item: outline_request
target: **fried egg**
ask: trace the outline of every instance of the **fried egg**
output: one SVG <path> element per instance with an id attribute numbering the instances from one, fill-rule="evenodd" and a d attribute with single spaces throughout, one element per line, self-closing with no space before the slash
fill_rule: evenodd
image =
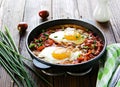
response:
<path id="1" fill-rule="evenodd" d="M 77 44 L 82 44 L 80 43 L 84 42 L 85 38 L 84 38 L 82 34 L 81 36 L 79 29 L 71 28 L 69 27 L 67 28 L 63 31 L 58 31 L 53 33 L 49 35 L 49 38 L 59 43 L 62 42 L 71 42 Z"/>
<path id="2" fill-rule="evenodd" d="M 74 60 L 78 58 L 78 54 L 79 55 L 82 53 L 79 51 L 73 52 L 69 49 L 61 47 L 54 47 L 50 46 L 52 47 L 47 47 L 42 50 L 38 55 L 38 57 L 39 57 L 45 61 L 50 63 L 54 63 L 55 64 L 63 62 L 67 60 L 73 61 Z"/>

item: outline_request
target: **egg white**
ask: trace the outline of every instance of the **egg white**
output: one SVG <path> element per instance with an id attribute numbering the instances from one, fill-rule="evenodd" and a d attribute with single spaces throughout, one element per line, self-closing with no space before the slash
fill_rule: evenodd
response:
<path id="1" fill-rule="evenodd" d="M 66 60 L 67 58 L 62 60 L 58 60 L 54 58 L 53 59 L 52 52 L 57 48 L 59 47 L 47 47 L 45 48 L 39 53 L 38 57 L 44 57 L 43 60 L 48 62 L 51 63 L 59 63 Z"/>
<path id="2" fill-rule="evenodd" d="M 49 35 L 49 38 L 53 40 L 58 43 L 65 42 L 69 43 L 70 42 L 77 44 L 79 44 L 83 42 L 85 38 L 81 38 L 77 40 L 73 41 L 75 40 L 68 40 L 64 38 L 64 34 L 67 33 L 69 35 L 73 34 L 75 30 L 76 31 L 79 32 L 79 28 L 77 31 L 75 28 L 68 28 L 70 27 L 67 28 L 63 31 L 58 31 L 53 33 Z"/>
<path id="3" fill-rule="evenodd" d="M 58 31 L 56 32 L 55 32 L 49 35 L 49 38 L 59 43 L 62 41 L 63 41 L 64 37 L 64 31 Z"/>
<path id="4" fill-rule="evenodd" d="M 60 48 L 58 47 L 54 47 L 50 46 L 52 47 L 47 47 L 42 50 L 39 54 L 38 57 L 39 57 L 43 60 L 47 62 L 56 64 L 59 63 L 63 62 L 67 60 L 73 61 L 74 60 L 78 58 L 78 57 L 81 53 L 81 51 L 72 52 L 70 56 L 70 58 L 66 58 L 61 60 L 53 58 L 52 53 L 56 48 Z"/>

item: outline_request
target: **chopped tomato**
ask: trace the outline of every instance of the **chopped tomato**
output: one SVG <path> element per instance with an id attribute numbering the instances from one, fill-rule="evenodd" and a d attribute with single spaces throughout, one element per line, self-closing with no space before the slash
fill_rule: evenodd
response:
<path id="1" fill-rule="evenodd" d="M 46 47 L 43 45 L 38 47 L 37 46 L 37 51 L 40 51 L 44 49 Z"/>
<path id="2" fill-rule="evenodd" d="M 47 47 L 53 45 L 54 41 L 50 39 L 49 39 L 45 41 L 45 46 Z"/>
<path id="3" fill-rule="evenodd" d="M 98 55 L 100 53 L 102 46 L 101 48 L 102 44 L 98 41 L 96 42 L 97 44 L 97 48 L 95 53 L 94 54 L 94 55 Z"/>
<path id="4" fill-rule="evenodd" d="M 89 56 L 92 52 L 92 50 L 88 50 L 88 53 L 85 54 L 85 56 Z"/>
<path id="5" fill-rule="evenodd" d="M 84 56 L 82 55 L 81 54 L 79 58 L 77 58 L 77 59 L 79 63 L 83 61 L 84 61 Z"/>

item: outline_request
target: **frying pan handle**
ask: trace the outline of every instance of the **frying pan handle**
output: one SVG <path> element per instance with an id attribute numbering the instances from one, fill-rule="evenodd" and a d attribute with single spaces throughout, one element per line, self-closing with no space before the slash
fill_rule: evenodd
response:
<path id="1" fill-rule="evenodd" d="M 39 62 L 38 60 L 34 59 L 33 60 L 33 64 L 37 67 L 43 69 L 47 69 L 51 67 L 52 66 L 49 66 Z"/>
<path id="2" fill-rule="evenodd" d="M 45 74 L 51 76 L 58 76 L 66 74 L 64 72 L 54 73 L 47 72 L 46 69 L 48 69 L 52 67 L 39 62 L 37 59 L 33 59 L 33 64 L 38 68 L 43 69 L 41 71 Z"/>

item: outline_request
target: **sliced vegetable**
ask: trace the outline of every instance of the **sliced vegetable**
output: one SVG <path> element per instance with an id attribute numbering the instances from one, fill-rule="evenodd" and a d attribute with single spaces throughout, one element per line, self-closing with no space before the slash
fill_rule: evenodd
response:
<path id="1" fill-rule="evenodd" d="M 50 39 L 49 39 L 45 41 L 45 45 L 46 47 L 49 46 L 53 45 L 54 41 Z"/>
<path id="2" fill-rule="evenodd" d="M 37 51 L 40 51 L 44 49 L 46 47 L 43 45 L 38 47 L 37 46 Z"/>
<path id="3" fill-rule="evenodd" d="M 30 49 L 35 48 L 36 44 L 32 43 L 30 43 L 29 47 Z"/>

